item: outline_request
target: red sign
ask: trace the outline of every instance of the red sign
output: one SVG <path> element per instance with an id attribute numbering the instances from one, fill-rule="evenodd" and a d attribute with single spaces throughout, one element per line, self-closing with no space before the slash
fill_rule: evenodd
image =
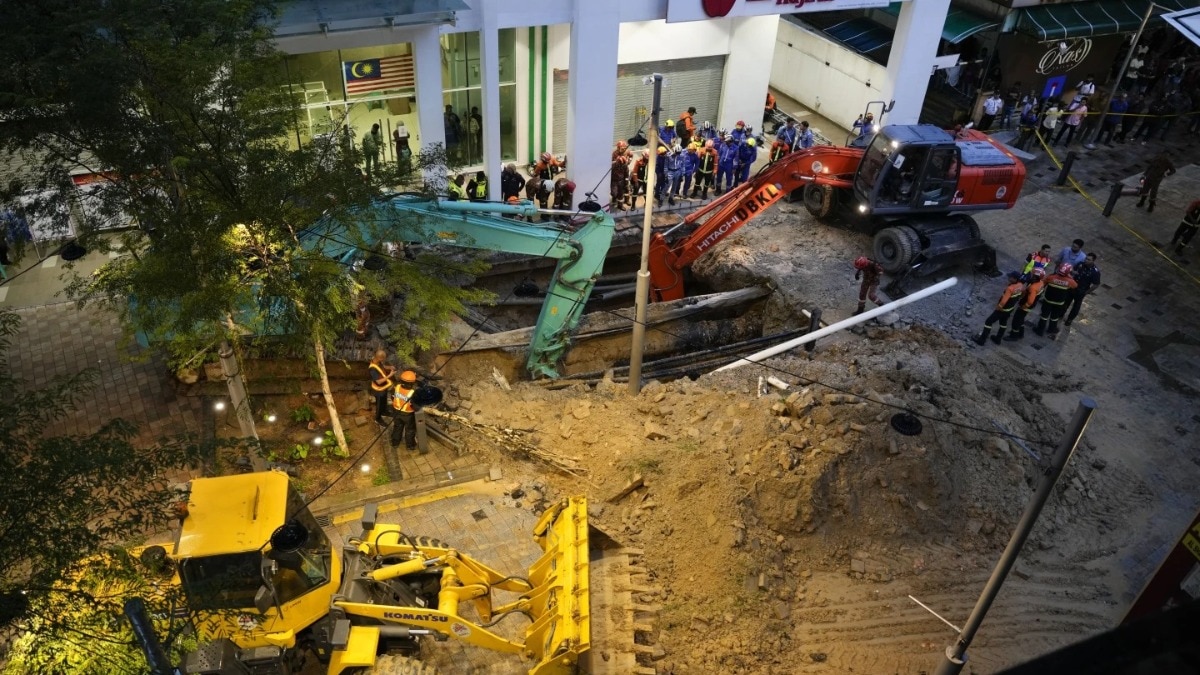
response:
<path id="1" fill-rule="evenodd" d="M 760 16 L 819 11 L 883 7 L 889 4 L 889 0 L 668 0 L 667 9 L 667 22 L 676 22 L 706 20 L 714 18 Z"/>
<path id="2" fill-rule="evenodd" d="M 702 0 L 703 9 L 709 17 L 717 18 L 726 16 L 733 7 L 735 0 Z"/>

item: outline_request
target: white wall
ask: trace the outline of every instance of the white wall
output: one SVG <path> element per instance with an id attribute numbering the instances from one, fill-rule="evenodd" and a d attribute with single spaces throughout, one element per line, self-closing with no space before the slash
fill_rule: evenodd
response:
<path id="1" fill-rule="evenodd" d="M 698 22 L 669 24 L 661 20 L 621 24 L 618 64 L 638 63 L 728 54 L 730 50 L 731 20 L 723 19 L 709 22 Z"/>
<path id="2" fill-rule="evenodd" d="M 766 93 L 771 80 L 771 69 L 764 67 L 772 61 L 777 30 L 781 22 L 777 15 L 733 18 L 729 20 L 731 24 L 731 44 L 736 45 L 736 49 L 731 49 L 725 65 L 721 109 L 717 126 L 732 129 L 738 120 L 744 121 L 756 130 L 761 130 Z"/>
<path id="3" fill-rule="evenodd" d="M 783 93 L 847 129 L 863 111 L 868 101 L 884 99 L 883 89 L 887 75 L 886 68 L 840 45 L 828 41 L 803 29 L 790 21 L 779 20 L 771 72 L 770 84 Z M 827 92 L 823 97 L 814 92 Z"/>

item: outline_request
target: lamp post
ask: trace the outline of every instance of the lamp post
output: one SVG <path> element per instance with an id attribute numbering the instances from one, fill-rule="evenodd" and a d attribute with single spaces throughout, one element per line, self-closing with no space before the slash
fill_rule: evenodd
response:
<path id="1" fill-rule="evenodd" d="M 1139 27 L 1134 36 L 1131 45 L 1117 76 L 1115 85 L 1107 103 L 1097 123 L 1097 137 L 1103 128 L 1112 100 L 1112 95 L 1115 95 L 1123 80 L 1129 64 L 1135 53 L 1144 30 L 1156 7 L 1166 8 L 1151 2 L 1148 6 Z M 1085 146 L 1088 150 L 1096 147 L 1094 142 L 1089 142 Z"/>
<path id="2" fill-rule="evenodd" d="M 650 116 L 650 131 L 648 135 L 649 159 L 647 166 L 646 189 L 646 204 L 644 216 L 640 266 L 637 276 L 635 296 L 635 322 L 633 327 L 629 375 L 629 393 L 636 396 L 640 391 L 642 363 L 644 347 L 650 279 L 648 261 L 652 230 L 652 206 L 654 199 L 658 137 L 658 125 L 663 78 L 661 74 L 656 73 L 647 78 L 647 84 L 653 84 L 653 101 Z"/>

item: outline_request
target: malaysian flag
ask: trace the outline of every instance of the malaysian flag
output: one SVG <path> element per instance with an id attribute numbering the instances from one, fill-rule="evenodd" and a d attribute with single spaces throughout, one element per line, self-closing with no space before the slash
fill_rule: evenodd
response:
<path id="1" fill-rule="evenodd" d="M 404 55 L 347 62 L 343 62 L 343 67 L 347 93 L 351 95 L 402 89 L 412 89 L 415 85 L 415 78 L 413 58 L 411 55 Z"/>

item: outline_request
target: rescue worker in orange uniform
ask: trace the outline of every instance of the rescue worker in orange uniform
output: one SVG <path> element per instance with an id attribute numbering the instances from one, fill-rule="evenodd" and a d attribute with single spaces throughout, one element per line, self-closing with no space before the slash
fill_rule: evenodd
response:
<path id="1" fill-rule="evenodd" d="M 1010 334 L 1003 339 L 1010 341 L 1017 341 L 1023 338 L 1024 334 L 1026 316 L 1032 311 L 1040 299 L 1045 288 L 1045 267 L 1034 267 L 1027 277 L 1028 284 L 1024 299 L 1014 312 Z"/>
<path id="2" fill-rule="evenodd" d="M 1058 322 L 1063 316 L 1066 304 L 1079 284 L 1071 277 L 1072 265 L 1063 262 L 1054 273 L 1048 276 L 1045 282 L 1046 286 L 1042 302 L 1042 312 L 1034 332 L 1040 336 L 1047 335 L 1052 339 L 1056 339 L 1058 328 Z"/>
<path id="3" fill-rule="evenodd" d="M 650 154 L 649 150 L 643 150 L 635 161 L 630 176 L 631 191 L 630 208 L 636 208 L 637 204 L 637 197 L 640 195 L 646 196 L 647 202 L 649 198 L 646 194 L 647 180 L 647 172 Z"/>
<path id="4" fill-rule="evenodd" d="M 676 131 L 678 135 L 681 145 L 686 148 L 691 143 L 696 131 L 696 125 L 694 119 L 696 111 L 696 107 L 689 107 L 685 112 L 680 115 L 679 122 L 676 126 Z"/>
<path id="5" fill-rule="evenodd" d="M 370 380 L 370 388 L 376 402 L 375 422 L 382 427 L 386 427 L 387 405 L 388 394 L 395 385 L 391 378 L 394 373 L 394 368 L 386 363 L 387 357 L 387 351 L 380 349 L 375 354 L 368 367 Z"/>
<path id="6" fill-rule="evenodd" d="M 707 199 L 708 191 L 713 185 L 714 177 L 718 162 L 718 154 L 712 140 L 706 140 L 698 152 L 699 158 L 697 163 L 696 182 L 691 195 L 693 198 L 698 197 L 702 199 Z"/>
<path id="7" fill-rule="evenodd" d="M 626 209 L 626 197 L 629 191 L 629 177 L 630 171 L 629 162 L 631 154 L 625 141 L 619 141 L 616 148 L 612 154 L 612 162 L 610 168 L 610 203 L 614 209 Z"/>
<path id="8" fill-rule="evenodd" d="M 880 264 L 864 256 L 860 256 L 854 261 L 853 265 L 856 270 L 855 280 L 862 279 L 859 292 L 858 305 L 854 315 L 863 313 L 865 309 L 865 303 L 868 298 L 878 306 L 885 304 L 877 297 L 877 289 L 884 270 Z"/>
<path id="9" fill-rule="evenodd" d="M 996 344 L 1000 344 L 1008 325 L 1009 318 L 1021 302 L 1027 288 L 1025 283 L 1021 280 L 1022 276 L 1020 272 L 1012 271 L 1008 273 L 1008 284 L 1005 289 L 995 308 L 985 321 L 985 325 L 980 334 L 974 338 L 975 343 L 981 346 L 985 345 L 994 324 L 999 322 L 999 329 L 997 333 L 991 340 Z"/>
<path id="10" fill-rule="evenodd" d="M 412 450 L 416 449 L 416 436 L 415 409 L 413 402 L 417 387 L 417 376 L 414 371 L 406 370 L 400 374 L 398 383 L 394 386 L 392 394 L 392 415 L 395 419 L 390 440 L 392 449 L 399 447 L 402 435 L 407 449 Z"/>
<path id="11" fill-rule="evenodd" d="M 543 152 L 540 156 L 538 161 L 534 166 L 531 172 L 533 177 L 539 178 L 543 180 L 551 180 L 563 167 L 551 153 L 547 152 Z"/>

